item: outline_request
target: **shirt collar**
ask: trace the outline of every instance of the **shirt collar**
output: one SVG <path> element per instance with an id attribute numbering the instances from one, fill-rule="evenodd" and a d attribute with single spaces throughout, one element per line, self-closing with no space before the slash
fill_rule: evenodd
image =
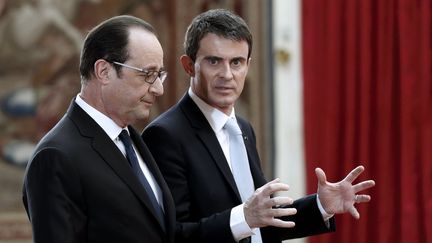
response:
<path id="1" fill-rule="evenodd" d="M 96 109 L 90 105 L 80 97 L 80 93 L 76 97 L 75 102 L 103 129 L 112 140 L 115 140 L 123 129 L 119 126 L 110 118 Z"/>
<path id="2" fill-rule="evenodd" d="M 224 113 L 208 104 L 200 98 L 193 92 L 191 88 L 189 88 L 188 93 L 191 98 L 199 108 L 206 118 L 215 133 L 217 133 L 223 128 L 229 118 L 235 119 L 235 112 L 233 107 L 231 114 L 228 116 Z"/>

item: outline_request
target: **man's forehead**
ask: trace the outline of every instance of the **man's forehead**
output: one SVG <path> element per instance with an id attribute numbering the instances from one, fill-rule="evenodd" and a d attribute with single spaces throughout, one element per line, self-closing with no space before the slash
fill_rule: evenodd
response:
<path id="1" fill-rule="evenodd" d="M 197 56 L 208 57 L 212 57 L 224 59 L 243 58 L 247 58 L 249 49 L 247 43 L 235 42 L 230 41 L 225 43 L 223 42 L 202 42 L 197 52 Z"/>
<path id="2" fill-rule="evenodd" d="M 231 43 L 239 45 L 243 45 L 248 46 L 248 42 L 245 40 L 244 39 L 238 40 L 224 36 L 215 34 L 213 33 L 208 33 L 202 37 L 199 42 L 201 44 L 199 45 L 205 44 L 209 42 L 213 43 L 214 42 L 218 43 L 219 42 L 223 43 L 224 44 Z"/>

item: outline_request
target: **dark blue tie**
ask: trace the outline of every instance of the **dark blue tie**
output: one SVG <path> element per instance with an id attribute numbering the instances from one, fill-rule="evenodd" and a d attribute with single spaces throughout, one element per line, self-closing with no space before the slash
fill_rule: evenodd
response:
<path id="1" fill-rule="evenodd" d="M 159 218 L 163 226 L 165 227 L 164 213 L 161 207 L 157 201 L 154 193 L 144 174 L 140 167 L 139 163 L 132 145 L 132 141 L 127 131 L 128 130 L 123 129 L 119 136 L 120 140 L 123 142 L 126 152 L 126 156 L 135 174 L 143 186 L 154 208 L 154 210 Z"/>

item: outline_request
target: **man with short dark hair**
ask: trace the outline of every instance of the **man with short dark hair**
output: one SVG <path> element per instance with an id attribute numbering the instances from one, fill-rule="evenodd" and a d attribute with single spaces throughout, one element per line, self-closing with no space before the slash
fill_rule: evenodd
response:
<path id="1" fill-rule="evenodd" d="M 46 134 L 39 143 L 27 167 L 23 192 L 23 201 L 32 225 L 34 242 L 39 243 L 60 243 L 75 242 L 84 243 L 135 242 L 170 243 L 174 242 L 175 212 L 171 194 L 153 158 L 139 135 L 131 125 L 140 120 L 148 118 L 150 109 L 156 97 L 163 94 L 163 82 L 166 76 L 163 66 L 163 51 L 151 25 L 140 19 L 130 16 L 117 16 L 103 22 L 90 31 L 85 40 L 81 55 L 80 69 L 81 79 L 81 91 L 72 102 L 66 114 L 51 131 Z"/>
<path id="2" fill-rule="evenodd" d="M 199 243 L 220 242 L 280 242 L 284 239 L 294 238 L 334 231 L 333 214 L 349 212 L 355 217 L 360 217 L 353 204 L 370 201 L 369 195 L 354 195 L 358 192 L 373 186 L 374 181 L 364 181 L 352 186 L 352 183 L 364 169 L 361 165 L 355 169 L 343 180 L 337 183 L 328 183 L 322 170 L 316 170 L 319 183 L 318 193 L 294 201 L 288 197 L 271 197 L 275 192 L 288 190 L 288 186 L 277 179 L 267 183 L 262 173 L 253 129 L 247 121 L 235 115 L 234 104 L 242 92 L 250 61 L 252 45 L 252 37 L 246 24 L 240 17 L 226 10 L 217 9 L 208 11 L 197 16 L 188 27 L 184 43 L 185 53 L 180 60 L 185 71 L 190 77 L 190 89 L 178 103 L 151 123 L 142 134 L 158 164 L 172 192 L 176 207 L 178 224 L 175 242 Z"/>

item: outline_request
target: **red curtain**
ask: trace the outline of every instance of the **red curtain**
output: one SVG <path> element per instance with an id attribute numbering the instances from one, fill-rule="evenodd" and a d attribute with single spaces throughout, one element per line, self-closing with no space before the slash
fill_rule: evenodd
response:
<path id="1" fill-rule="evenodd" d="M 372 202 L 356 206 L 362 217 L 357 221 L 349 215 L 336 215 L 337 233 L 311 237 L 308 242 L 317 243 L 333 242 L 424 243 L 432 243 L 432 33 L 432 0 L 302 0 L 304 97 L 305 145 L 308 193 L 316 192 L 317 182 L 313 169 L 320 166 L 326 173 L 329 181 L 341 180 L 355 165 L 363 164 L 367 170 L 358 180 L 374 179 L 378 185 L 367 191 L 372 197 Z"/>

